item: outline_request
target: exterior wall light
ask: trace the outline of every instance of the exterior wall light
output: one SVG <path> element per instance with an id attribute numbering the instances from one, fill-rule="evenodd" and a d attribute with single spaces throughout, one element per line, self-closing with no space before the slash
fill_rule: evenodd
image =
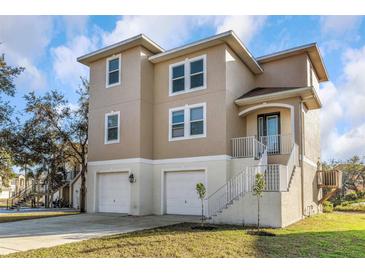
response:
<path id="1" fill-rule="evenodd" d="M 129 182 L 131 183 L 135 183 L 136 182 L 136 178 L 135 178 L 133 173 L 131 173 L 128 178 L 129 178 Z"/>

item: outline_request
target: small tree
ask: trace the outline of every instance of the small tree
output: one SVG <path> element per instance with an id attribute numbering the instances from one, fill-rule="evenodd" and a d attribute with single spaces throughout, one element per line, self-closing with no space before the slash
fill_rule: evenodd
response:
<path id="1" fill-rule="evenodd" d="M 257 172 L 255 180 L 255 184 L 253 188 L 253 193 L 257 198 L 258 206 L 258 210 L 257 228 L 259 231 L 260 227 L 260 198 L 261 198 L 266 184 L 265 179 L 263 174 Z"/>
<path id="2" fill-rule="evenodd" d="M 200 182 L 196 184 L 196 190 L 198 194 L 199 198 L 201 201 L 201 205 L 202 209 L 201 214 L 201 226 L 204 226 L 204 200 L 206 196 L 206 189 L 204 184 Z"/>

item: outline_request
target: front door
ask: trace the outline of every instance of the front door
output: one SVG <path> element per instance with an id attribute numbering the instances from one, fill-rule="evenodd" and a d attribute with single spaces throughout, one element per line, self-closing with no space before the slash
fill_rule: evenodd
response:
<path id="1" fill-rule="evenodd" d="M 272 114 L 267 114 L 259 115 L 258 118 L 258 132 L 259 140 L 267 146 L 267 152 L 272 154 L 279 153 L 280 153 L 280 114 L 278 113 L 274 113 Z"/>

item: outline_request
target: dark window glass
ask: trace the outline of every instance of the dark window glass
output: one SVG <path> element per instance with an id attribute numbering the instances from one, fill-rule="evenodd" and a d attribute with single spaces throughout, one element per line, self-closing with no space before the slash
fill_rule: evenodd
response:
<path id="1" fill-rule="evenodd" d="M 191 81 L 190 88 L 194 88 L 203 86 L 204 84 L 203 73 L 199 73 L 201 74 L 192 75 L 191 77 Z"/>
<path id="2" fill-rule="evenodd" d="M 184 125 L 183 123 L 181 124 L 177 124 L 172 126 L 172 136 L 173 138 L 180 137 L 184 137 Z"/>
<path id="3" fill-rule="evenodd" d="M 118 139 L 118 128 L 116 127 L 114 128 L 109 128 L 108 131 L 108 139 L 107 137 L 108 141 L 118 140 L 116 139 Z"/>
<path id="4" fill-rule="evenodd" d="M 117 58 L 115 59 L 109 60 L 109 71 L 119 70 L 119 58 Z"/>
<path id="5" fill-rule="evenodd" d="M 119 82 L 119 71 L 116 71 L 109 73 L 109 85 L 114 84 Z"/>
<path id="6" fill-rule="evenodd" d="M 198 121 L 194 122 L 191 122 L 190 127 L 190 135 L 199 135 L 204 133 L 203 125 L 203 121 Z"/>
<path id="7" fill-rule="evenodd" d="M 185 85 L 184 78 L 180 78 L 180 79 L 173 80 L 173 87 L 172 92 L 184 91 L 183 90 L 185 89 Z"/>
<path id="8" fill-rule="evenodd" d="M 173 67 L 172 72 L 172 77 L 173 79 L 181 77 L 185 76 L 184 75 L 184 65 L 181 65 Z"/>
<path id="9" fill-rule="evenodd" d="M 190 74 L 194 74 L 196 73 L 203 72 L 203 59 L 195 61 L 194 61 L 190 63 Z"/>

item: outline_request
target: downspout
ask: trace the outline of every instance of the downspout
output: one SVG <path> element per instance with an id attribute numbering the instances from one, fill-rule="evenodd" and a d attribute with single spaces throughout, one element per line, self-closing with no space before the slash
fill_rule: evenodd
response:
<path id="1" fill-rule="evenodd" d="M 301 177 L 301 192 L 302 212 L 302 217 L 306 216 L 305 215 L 305 211 L 304 194 L 304 153 L 303 130 L 304 126 L 303 113 L 303 103 L 301 100 L 300 105 L 299 117 L 300 131 L 300 157 Z"/>

